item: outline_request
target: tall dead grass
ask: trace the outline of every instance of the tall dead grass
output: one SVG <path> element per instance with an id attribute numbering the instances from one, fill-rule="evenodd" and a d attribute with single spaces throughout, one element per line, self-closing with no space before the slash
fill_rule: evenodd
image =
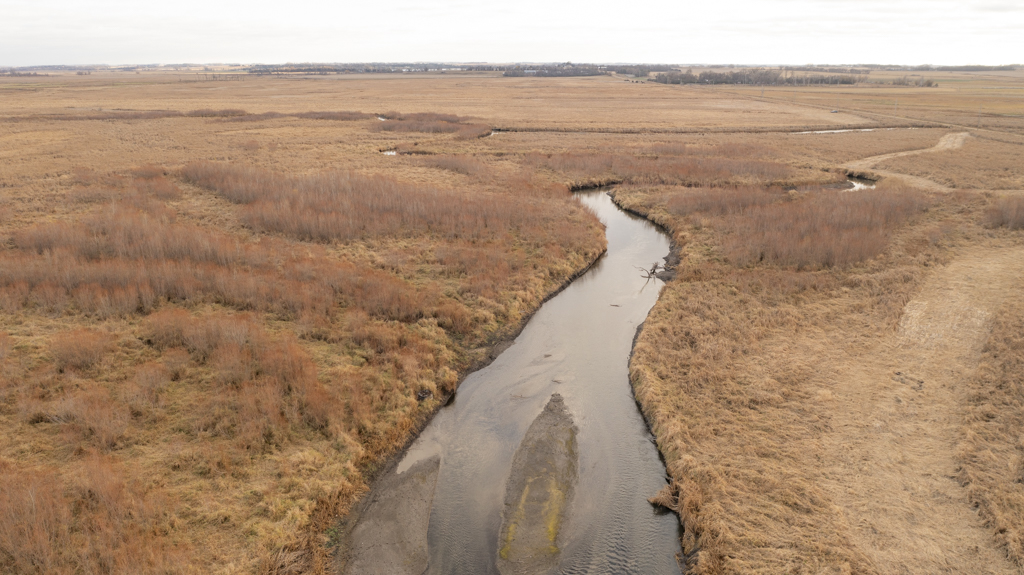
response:
<path id="1" fill-rule="evenodd" d="M 437 155 L 430 156 L 422 160 L 424 165 L 454 172 L 466 175 L 478 175 L 483 173 L 487 170 L 485 164 L 472 156 L 464 155 Z"/>
<path id="2" fill-rule="evenodd" d="M 179 552 L 163 535 L 171 531 L 167 522 L 169 506 L 159 489 L 149 488 L 127 481 L 122 470 L 107 457 L 93 456 L 88 458 L 62 481 L 60 470 L 33 470 L 8 467 L 0 470 L 0 568 L 9 573 L 71 575 L 86 573 L 128 574 L 132 573 L 161 574 L 185 572 L 178 560 Z"/>
<path id="3" fill-rule="evenodd" d="M 317 378 L 317 370 L 311 358 L 293 339 L 272 339 L 251 315 L 196 317 L 180 309 L 168 309 L 150 315 L 145 322 L 145 340 L 161 351 L 177 348 L 186 349 L 198 365 L 211 367 L 215 383 L 226 388 L 220 392 L 221 404 L 199 411 L 193 430 L 230 438 L 245 450 L 263 453 L 281 445 L 289 436 L 294 426 L 303 426 L 329 437 L 336 431 L 332 424 L 339 410 L 337 397 L 328 393 Z M 157 378 L 163 378 L 163 370 L 158 370 Z"/>
<path id="4" fill-rule="evenodd" d="M 71 331 L 58 334 L 51 340 L 51 352 L 58 370 L 62 371 L 68 368 L 81 369 L 89 368 L 98 363 L 110 346 L 110 335 L 91 329 L 77 329 Z"/>
<path id="5" fill-rule="evenodd" d="M 0 294 L 6 309 L 30 307 L 58 316 L 71 308 L 100 318 L 148 313 L 164 300 L 193 304 L 204 302 L 216 303 L 242 310 L 270 311 L 293 318 L 309 312 L 330 318 L 340 300 L 376 316 L 409 321 L 431 314 L 438 299 L 385 272 L 338 261 L 312 246 L 302 249 L 268 238 L 258 242 L 245 242 L 224 233 L 178 223 L 163 213 L 157 216 L 112 202 L 78 222 L 57 221 L 38 224 L 14 232 L 15 249 L 0 253 Z"/>
<path id="6" fill-rule="evenodd" d="M 553 154 L 529 153 L 522 160 L 528 165 L 553 171 L 570 179 L 570 185 L 583 186 L 590 182 L 600 184 L 620 181 L 635 184 L 668 184 L 694 186 L 715 186 L 748 182 L 781 182 L 792 176 L 793 170 L 788 166 L 776 162 L 751 158 L 741 149 L 726 147 L 708 149 L 682 146 L 673 148 L 663 155 L 641 156 L 610 153 L 585 153 L 573 152 Z"/>
<path id="7" fill-rule="evenodd" d="M 810 351 L 828 330 L 865 330 L 852 337 L 871 337 L 895 324 L 920 277 L 930 249 L 938 252 L 926 226 L 911 223 L 940 215 L 921 214 L 929 205 L 952 214 L 962 207 L 935 203 L 933 199 L 906 187 L 880 185 L 874 194 L 809 189 L 787 194 L 775 187 L 697 188 L 630 186 L 615 188 L 615 201 L 671 229 L 683 257 L 639 334 L 629 368 L 634 391 L 657 439 L 674 482 L 654 500 L 678 511 L 684 527 L 683 556 L 689 573 L 778 573 L 802 564 L 818 571 L 875 572 L 870 559 L 852 542 L 847 520 L 816 481 L 815 450 L 829 425 L 829 386 L 820 380 Z M 867 252 L 847 252 L 847 263 L 828 250 L 859 231 L 886 241 Z M 855 266 L 858 257 L 871 257 L 879 249 L 887 255 Z M 907 244 L 924 246 L 907 251 Z"/>
<path id="8" fill-rule="evenodd" d="M 473 139 L 489 135 L 492 131 L 489 126 L 477 123 L 466 123 L 470 118 L 451 114 L 433 113 L 424 113 L 402 114 L 395 112 L 388 112 L 379 116 L 383 121 L 373 124 L 372 129 L 376 131 L 397 132 L 454 133 L 458 139 Z"/>
<path id="9" fill-rule="evenodd" d="M 260 230 L 284 233 L 304 240 L 325 241 L 390 236 L 436 234 L 449 239 L 481 239 L 498 237 L 541 217 L 536 207 L 518 204 L 508 197 L 491 194 L 464 194 L 438 190 L 402 183 L 387 177 L 335 171 L 305 176 L 287 176 L 257 168 L 205 162 L 188 164 L 182 171 L 183 176 L 191 182 L 219 193 L 231 201 L 248 205 L 243 214 L 244 221 Z"/>
<path id="10" fill-rule="evenodd" d="M 666 208 L 676 216 L 703 215 L 717 217 L 716 225 L 724 232 L 723 251 L 730 260 L 741 266 L 764 263 L 798 269 L 818 269 L 848 266 L 877 256 L 888 247 L 890 233 L 911 218 L 927 209 L 932 203 L 924 194 L 913 189 L 896 186 L 884 186 L 855 193 L 837 193 L 831 190 L 814 191 L 790 196 L 760 188 L 704 189 L 680 192 L 668 199 Z"/>
<path id="11" fill-rule="evenodd" d="M 980 515 L 1008 556 L 1019 566 L 1024 566 L 1024 492 L 1020 491 L 1024 478 L 1024 443 L 1020 431 L 1024 426 L 1024 412 L 1019 408 L 1024 402 L 1024 326 L 1024 305 L 1006 304 L 995 316 L 991 333 L 982 350 L 982 359 L 974 376 L 969 380 L 966 412 L 956 457 L 959 464 L 958 478 L 967 489 L 970 500 L 977 506 Z"/>
<path id="12" fill-rule="evenodd" d="M 991 227 L 1006 227 L 1011 230 L 1015 230 L 1024 229 L 1024 197 L 1020 196 L 1011 196 L 999 198 L 985 212 L 986 223 Z"/>

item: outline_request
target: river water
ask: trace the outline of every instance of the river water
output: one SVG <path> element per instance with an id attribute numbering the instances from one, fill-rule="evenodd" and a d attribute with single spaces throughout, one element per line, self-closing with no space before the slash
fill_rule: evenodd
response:
<path id="1" fill-rule="evenodd" d="M 399 473 L 425 458 L 440 455 L 441 462 L 428 527 L 429 574 L 497 574 L 496 561 L 505 485 L 516 448 L 553 393 L 560 393 L 578 429 L 579 479 L 559 536 L 559 573 L 618 574 L 678 574 L 679 518 L 654 507 L 646 501 L 666 484 L 666 471 L 633 398 L 628 378 L 628 358 L 635 333 L 657 299 L 662 282 L 643 278 L 637 267 L 649 268 L 669 253 L 669 239 L 649 222 L 618 209 L 604 191 L 577 192 L 578 199 L 595 211 L 606 227 L 608 250 L 595 266 L 539 309 L 512 345 L 489 365 L 466 378 L 449 404 L 439 411 L 396 468 Z"/>

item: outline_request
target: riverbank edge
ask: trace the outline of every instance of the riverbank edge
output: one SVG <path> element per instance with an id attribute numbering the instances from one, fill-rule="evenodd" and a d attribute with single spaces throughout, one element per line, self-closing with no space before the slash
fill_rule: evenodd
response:
<path id="1" fill-rule="evenodd" d="M 347 562 L 347 549 L 352 531 L 365 508 L 382 487 L 381 479 L 394 470 L 429 423 L 457 392 L 466 378 L 489 365 L 517 339 L 534 315 L 548 302 L 593 268 L 607 253 L 606 247 L 581 268 L 569 276 L 544 297 L 530 313 L 526 314 L 516 324 L 508 323 L 481 347 L 490 349 L 485 355 L 471 363 L 460 375 L 454 391 L 444 396 L 433 409 L 426 413 L 418 420 L 404 445 L 371 469 L 364 470 L 364 478 L 368 488 L 353 501 L 347 512 L 334 518 L 330 524 L 316 530 L 320 533 L 329 532 L 329 540 L 334 548 L 328 551 L 333 573 L 341 573 Z"/>
<path id="2" fill-rule="evenodd" d="M 659 458 L 665 470 L 665 485 L 659 493 L 650 495 L 649 501 L 654 505 L 659 505 L 676 515 L 682 530 L 680 534 L 680 554 L 675 557 L 681 571 L 685 573 L 687 565 L 700 550 L 699 546 L 693 545 L 688 552 L 685 542 L 687 532 L 696 533 L 696 526 L 685 520 L 680 506 L 679 487 L 668 471 L 667 460 L 659 442 L 646 407 L 636 395 L 636 389 L 639 382 L 634 379 L 633 360 L 637 343 L 647 322 L 646 319 L 637 326 L 632 342 L 627 362 L 631 394 L 648 432 L 654 439 Z M 670 247 L 669 254 L 665 256 L 666 271 L 656 276 L 666 284 L 675 277 L 675 269 L 682 259 L 681 251 L 684 244 L 680 243 L 669 227 L 657 221 L 647 212 L 624 206 L 617 198 L 613 190 L 609 190 L 608 195 L 618 208 L 627 213 L 643 219 L 652 224 L 660 231 L 670 238 Z M 662 300 L 660 293 L 655 306 Z M 694 543 L 700 539 L 693 536 Z M 653 305 L 648 316 L 654 309 Z"/>

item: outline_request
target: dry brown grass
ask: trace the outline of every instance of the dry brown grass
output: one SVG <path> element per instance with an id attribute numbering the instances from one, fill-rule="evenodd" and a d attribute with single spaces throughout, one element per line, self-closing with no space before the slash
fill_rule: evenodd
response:
<path id="1" fill-rule="evenodd" d="M 0 237 L 7 238 L 0 261 L 0 379 L 0 572 L 322 573 L 328 569 L 325 533 L 365 487 L 367 477 L 418 429 L 469 366 L 487 357 L 487 344 L 514 331 L 552 289 L 596 257 L 603 245 L 593 216 L 573 203 L 563 184 L 629 181 L 617 199 L 670 228 L 685 258 L 641 334 L 631 368 L 639 396 L 669 465 L 685 527 L 684 547 L 697 572 L 872 571 L 871 559 L 849 539 L 851 526 L 813 475 L 832 407 L 815 367 L 832 365 L 826 341 L 850 347 L 892 329 L 920 277 L 948 259 L 948 251 L 986 235 L 1016 234 L 1005 227 L 978 229 L 989 203 L 979 195 L 951 196 L 905 222 L 891 221 L 878 257 L 869 250 L 829 269 L 816 269 L 827 259 L 753 261 L 726 255 L 743 231 L 727 223 L 747 214 L 756 224 L 793 209 L 785 236 L 790 243 L 805 213 L 830 225 L 814 228 L 827 239 L 843 227 L 814 205 L 833 190 L 759 196 L 731 191 L 736 186 L 828 184 L 844 161 L 934 145 L 931 129 L 800 136 L 756 131 L 906 122 L 882 116 L 893 93 L 920 117 L 943 117 L 967 99 L 942 91 L 806 89 L 776 94 L 792 101 L 760 100 L 749 90 L 627 84 L 606 78 L 342 77 L 311 81 L 268 77 L 210 87 L 156 74 L 133 88 L 131 106 L 113 75 L 2 80 L 7 121 L 0 122 Z M 97 356 L 60 372 L 51 345 L 79 328 L 110 337 Z M 681 183 L 740 198 L 723 204 L 709 194 L 678 216 L 666 200 L 703 194 Z M 869 93 L 869 115 L 828 112 Z M 188 165 L 212 167 L 203 186 L 177 176 Z M 384 122 L 363 113 L 321 110 L 403 110 Z M 551 130 L 495 133 L 488 126 Z M 39 508 L 24 505 L 33 491 L 43 495 Z M 79 109 L 104 111 L 67 114 L 69 97 Z"/>
<path id="2" fill-rule="evenodd" d="M 132 573 L 176 573 L 187 571 L 179 563 L 183 550 L 164 540 L 153 538 L 152 533 L 173 531 L 174 525 L 168 522 L 168 508 L 160 489 L 127 482 L 121 468 L 105 456 L 88 456 L 76 470 L 79 478 L 66 488 L 52 471 L 16 472 L 12 469 L 0 469 L 0 565 L 17 573 L 62 574 L 93 573 L 127 574 Z"/>
<path id="3" fill-rule="evenodd" d="M 471 118 L 461 117 L 453 114 L 421 113 L 403 114 L 395 112 L 390 112 L 380 115 L 384 120 L 371 126 L 372 130 L 390 132 L 455 133 L 457 138 L 467 140 L 486 136 L 491 133 L 491 128 L 487 125 L 476 123 L 465 123 Z"/>
<path id="4" fill-rule="evenodd" d="M 425 234 L 436 234 L 452 239 L 480 240 L 494 238 L 541 217 L 534 206 L 518 206 L 507 196 L 467 195 L 400 183 L 392 178 L 364 176 L 356 173 L 332 172 L 302 177 L 290 177 L 256 168 L 232 166 L 207 162 L 190 164 L 181 171 L 190 182 L 216 191 L 232 201 L 248 205 L 243 219 L 258 230 L 280 232 L 305 240 L 321 241 L 362 239 L 383 236 L 411 236 Z"/>
<path id="5" fill-rule="evenodd" d="M 99 362 L 110 344 L 108 335 L 95 330 L 85 329 L 78 329 L 56 335 L 51 342 L 51 352 L 57 369 L 62 371 L 68 368 L 83 369 L 91 367 Z"/>
<path id="6" fill-rule="evenodd" d="M 426 158 L 422 161 L 425 165 L 466 175 L 472 176 L 481 174 L 485 172 L 486 168 L 484 164 L 471 156 L 461 155 L 438 155 Z"/>
<path id="7" fill-rule="evenodd" d="M 17 533 L 4 523 L 0 570 L 6 572 L 260 572 L 325 572 L 329 552 L 322 535 L 365 488 L 366 477 L 422 425 L 469 366 L 482 360 L 490 343 L 514 331 L 552 289 L 597 257 L 603 246 L 599 224 L 565 189 L 483 154 L 460 148 L 436 156 L 454 161 L 435 166 L 383 164 L 375 150 L 395 145 L 390 132 L 367 129 L 380 121 L 366 114 L 295 111 L 243 114 L 229 104 L 211 103 L 198 113 L 103 114 L 90 124 L 31 110 L 9 124 L 20 156 L 34 162 L 32 136 L 19 131 L 36 123 L 78 132 L 98 143 L 70 146 L 72 161 L 42 195 L 32 191 L 49 176 L 27 163 L 4 164 L 4 205 L 14 209 L 1 220 L 0 303 L 4 358 L 0 375 L 0 456 L 5 492 L 21 496 L 37 469 L 46 470 L 49 512 L 73 519 L 54 533 Z M 80 471 L 94 453 L 106 458 L 128 497 L 147 502 L 162 524 L 132 506 L 108 516 L 81 514 L 75 492 Z M 145 137 L 180 138 L 188 147 L 110 149 L 109 126 Z M 332 155 L 333 165 L 309 164 L 310 129 L 356 144 Z M 468 145 L 458 131 L 474 128 L 455 118 L 458 130 L 434 133 L 423 147 Z M 228 121 L 246 121 L 239 133 L 217 143 L 207 139 Z M 211 166 L 201 187 L 179 176 L 184 166 Z M 444 114 L 398 121 L 453 122 Z M 285 133 L 250 134 L 269 125 L 281 126 Z M 28 513 L 4 499 L 4 513 Z M 454 168 L 474 172 L 472 188 Z M 255 163 L 273 163 L 275 170 L 250 168 Z"/>
<path id="8" fill-rule="evenodd" d="M 942 243 L 926 239 L 933 225 L 920 220 L 910 228 L 894 233 L 899 225 L 876 220 L 872 225 L 890 230 L 897 243 L 880 246 L 888 258 L 830 271 L 814 271 L 818 265 L 795 266 L 784 260 L 742 261 L 742 268 L 718 255 L 737 241 L 752 242 L 761 237 L 757 229 L 743 225 L 742 213 L 777 205 L 805 218 L 809 213 L 798 203 L 815 201 L 814 194 L 839 202 L 838 191 L 826 190 L 797 199 L 757 189 L 740 190 L 653 191 L 638 187 L 617 190 L 616 200 L 668 226 L 685 246 L 676 278 L 668 284 L 638 340 L 630 367 L 635 391 L 665 456 L 675 484 L 661 499 L 680 512 L 686 532 L 683 543 L 688 565 L 697 573 L 774 573 L 810 564 L 812 571 L 844 570 L 874 572 L 871 560 L 852 542 L 846 519 L 816 478 L 821 437 L 828 432 L 830 418 L 808 346 L 833 330 L 876 332 L 890 329 L 923 271 L 922 265 L 942 257 Z M 910 213 L 919 212 L 921 199 L 908 189 L 891 192 L 899 204 L 907 193 Z M 842 238 L 844 232 L 826 226 L 817 241 Z M 935 208 L 927 217 L 949 217 L 958 207 Z M 694 226 L 694 212 L 709 214 L 700 228 Z M 785 220 L 786 216 L 776 212 L 768 221 Z M 889 202 L 864 196 L 865 201 Z M 859 220 L 857 208 L 849 214 Z"/>
<path id="9" fill-rule="evenodd" d="M 694 186 L 716 186 L 751 182 L 776 183 L 789 180 L 793 175 L 792 169 L 778 162 L 756 159 L 766 153 L 748 146 L 733 144 L 714 147 L 674 147 L 661 155 L 625 155 L 612 153 L 582 154 L 573 152 L 556 154 L 529 154 L 524 158 L 527 165 L 550 170 L 569 180 L 569 185 L 576 188 L 622 182 L 637 184 L 670 184 Z"/>
<path id="10" fill-rule="evenodd" d="M 1016 145 L 979 138 L 969 138 L 961 149 L 897 158 L 880 163 L 877 168 L 924 177 L 956 189 L 1024 190 L 1024 168 L 1020 159 L 1024 153 L 1024 144 Z"/>
<path id="11" fill-rule="evenodd" d="M 846 193 L 833 190 L 818 190 L 783 195 L 777 190 L 750 188 L 716 189 L 699 189 L 668 195 L 665 208 L 676 217 L 687 217 L 698 225 L 717 226 L 725 236 L 721 251 L 729 260 L 740 266 L 764 263 L 804 270 L 848 266 L 879 255 L 888 247 L 888 236 L 909 219 L 923 212 L 932 202 L 920 192 L 904 185 L 886 183 L 876 189 L 855 193 Z M 705 223 L 701 216 L 717 217 L 717 221 Z"/>
<path id="12" fill-rule="evenodd" d="M 1024 197 L 1017 196 L 999 198 L 986 211 L 985 215 L 988 225 L 995 227 L 1005 227 L 1012 230 L 1024 229 Z"/>
<path id="13" fill-rule="evenodd" d="M 1019 432 L 1024 422 L 1020 407 L 1024 398 L 1024 381 L 1020 378 L 1024 370 L 1024 309 L 1019 302 L 1012 302 L 999 309 L 976 373 L 968 383 L 966 417 L 961 431 L 962 437 L 957 453 L 958 477 L 1001 547 L 1018 566 L 1024 565 L 1024 499 L 1020 487 L 1024 473 L 1024 449 Z"/>

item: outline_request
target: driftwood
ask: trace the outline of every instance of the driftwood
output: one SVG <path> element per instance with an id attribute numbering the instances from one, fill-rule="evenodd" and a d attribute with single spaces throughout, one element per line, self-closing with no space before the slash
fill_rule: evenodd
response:
<path id="1" fill-rule="evenodd" d="M 658 273 L 665 270 L 659 268 L 660 264 L 655 262 L 650 269 L 648 269 L 638 266 L 634 266 L 644 274 L 640 277 L 643 277 L 649 280 L 656 278 Z"/>

